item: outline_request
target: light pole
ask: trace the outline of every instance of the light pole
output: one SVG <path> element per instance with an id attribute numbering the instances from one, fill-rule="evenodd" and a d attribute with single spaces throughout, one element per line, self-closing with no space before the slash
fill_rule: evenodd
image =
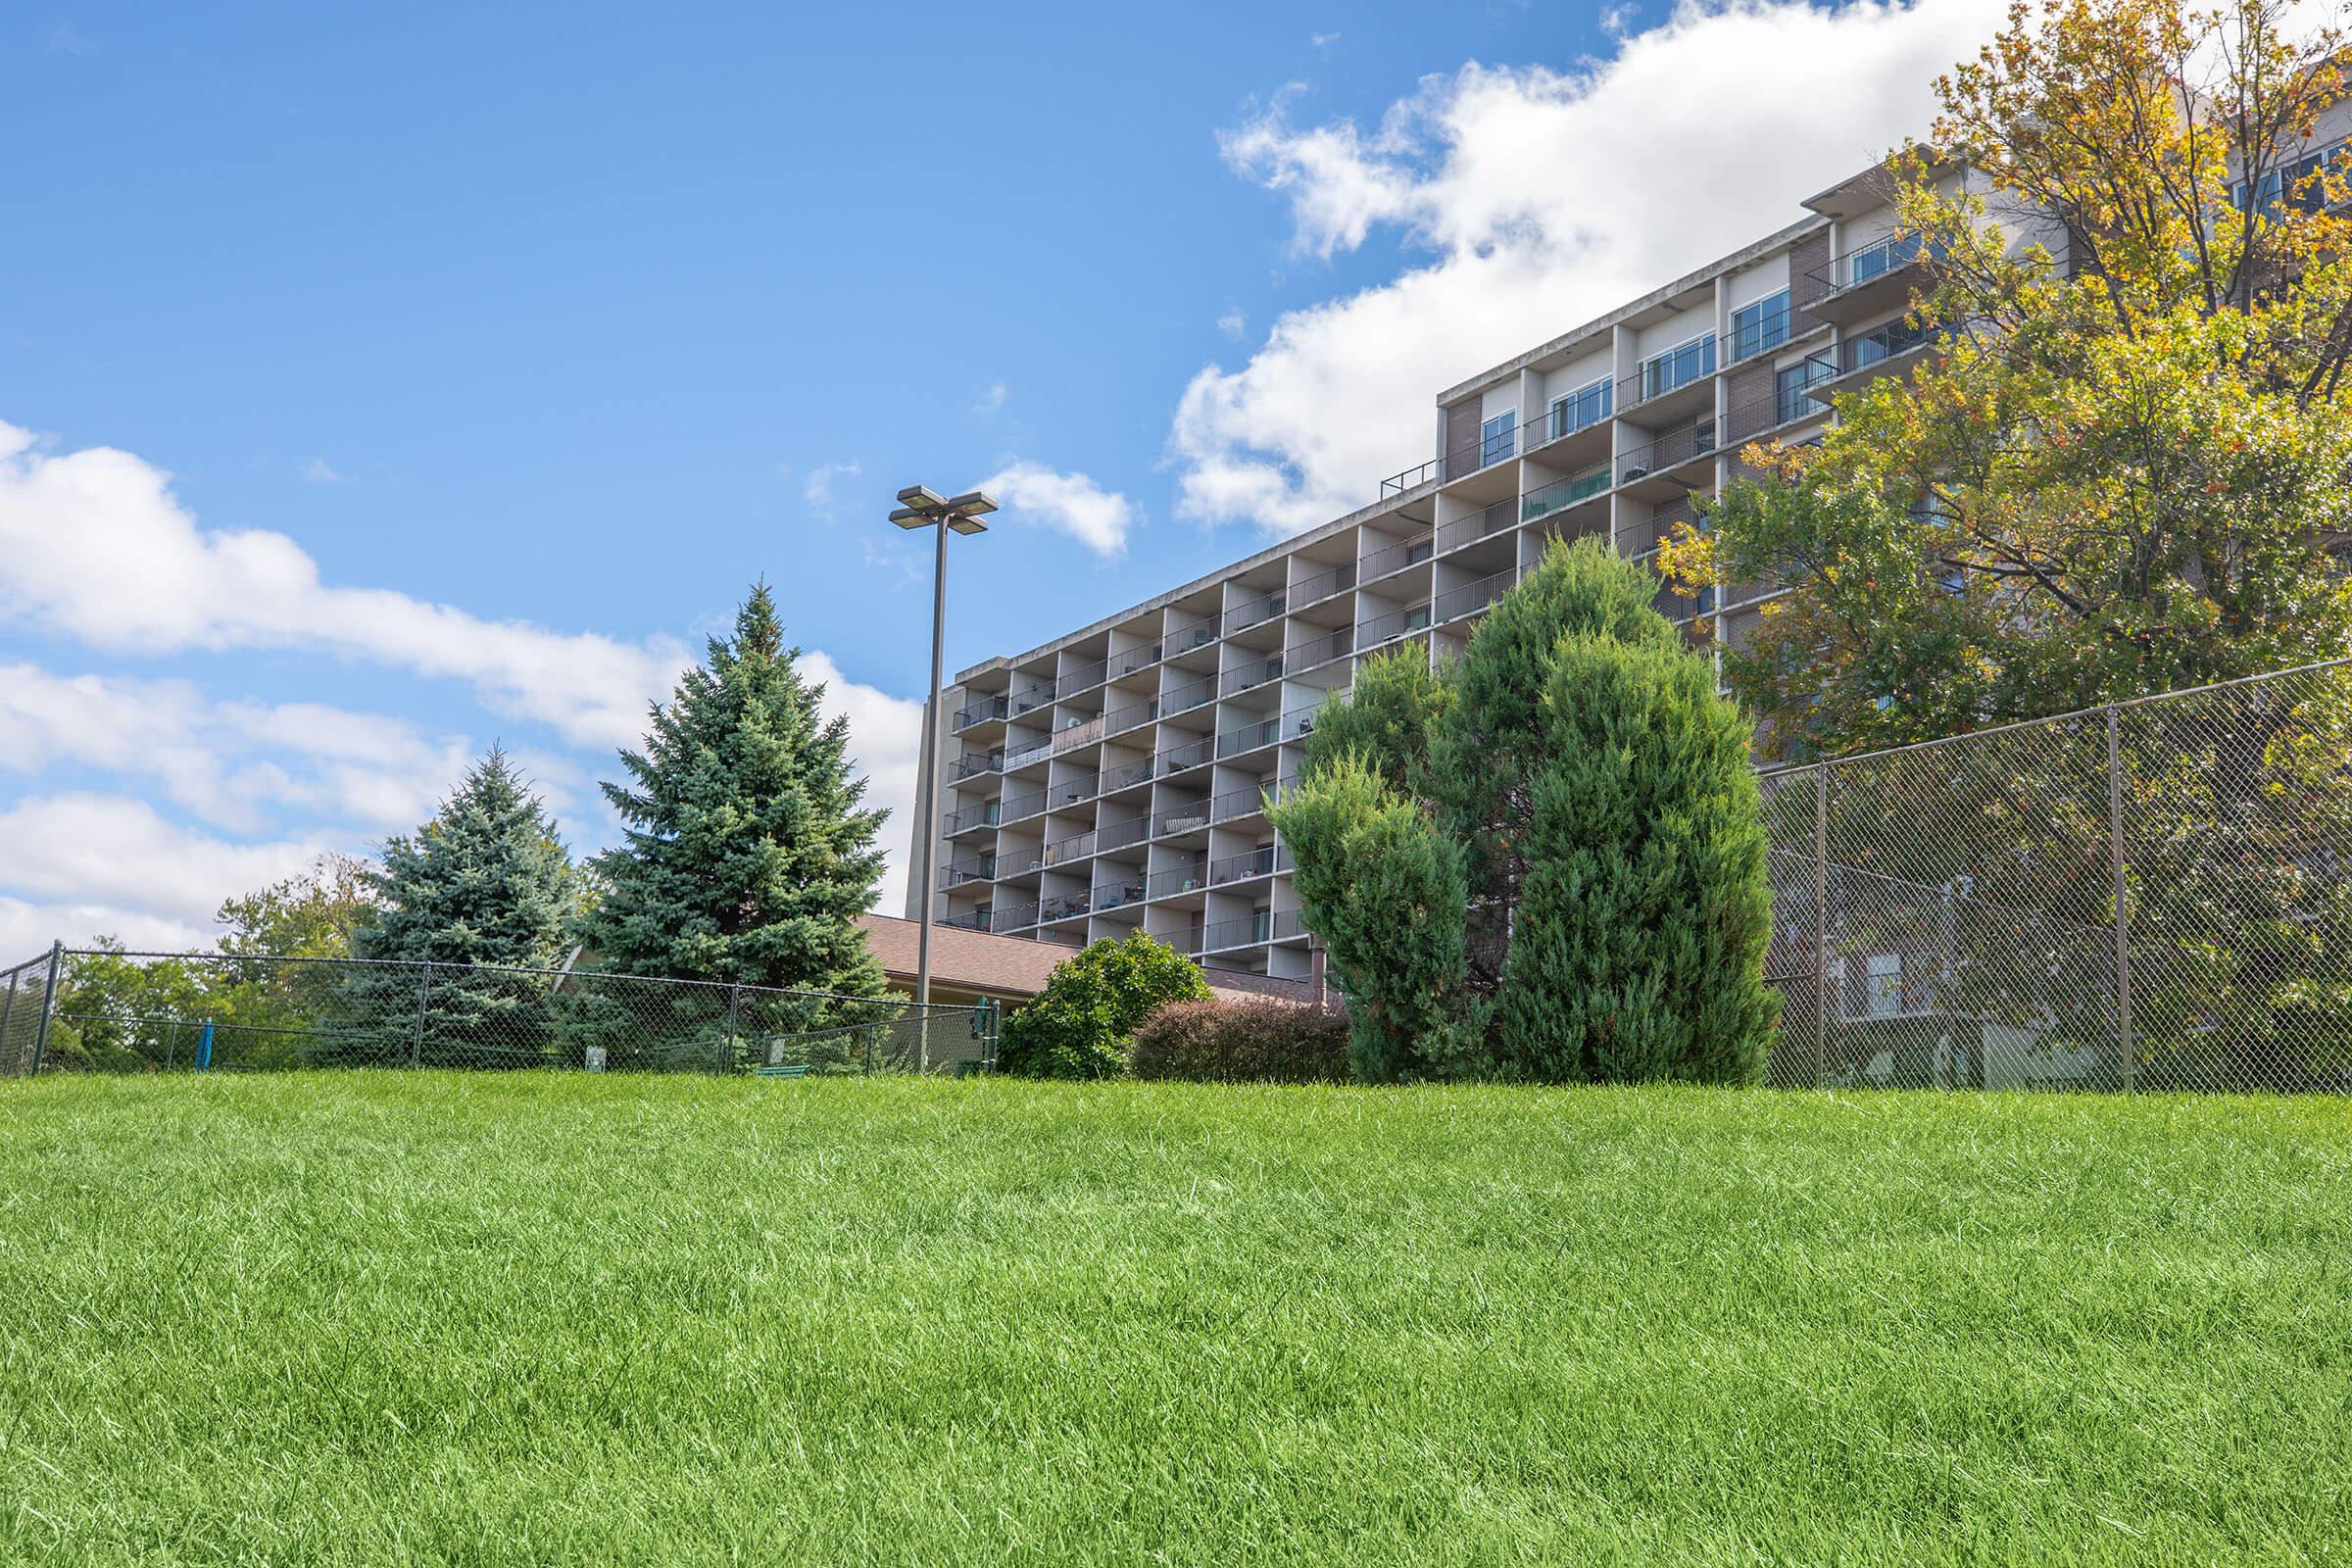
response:
<path id="1" fill-rule="evenodd" d="M 975 534 L 987 531 L 980 517 L 997 510 L 994 500 L 979 490 L 945 499 L 923 486 L 910 486 L 898 492 L 900 507 L 889 514 L 889 519 L 904 529 L 933 528 L 936 534 L 931 674 L 918 777 L 919 875 L 918 962 L 915 999 L 918 1006 L 927 1008 L 930 998 L 930 948 L 935 891 L 935 849 L 939 825 L 937 818 L 940 707 L 942 699 L 945 590 L 948 533 Z M 918 1056 L 918 1070 L 927 1070 L 928 1012 L 920 1029 L 924 1045 Z"/>

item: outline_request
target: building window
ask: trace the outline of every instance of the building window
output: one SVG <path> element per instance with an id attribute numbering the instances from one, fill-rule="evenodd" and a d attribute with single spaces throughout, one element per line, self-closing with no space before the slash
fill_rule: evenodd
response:
<path id="1" fill-rule="evenodd" d="M 1480 459 L 1482 466 L 1500 462 L 1513 456 L 1515 449 L 1516 410 L 1508 410 L 1483 423 Z"/>
<path id="2" fill-rule="evenodd" d="M 1788 340 L 1790 330 L 1790 299 L 1788 291 L 1785 289 L 1776 294 L 1735 311 L 1732 318 L 1733 336 L 1732 357 L 1736 360 L 1743 360 L 1781 345 Z"/>
<path id="3" fill-rule="evenodd" d="M 1603 377 L 1552 401 L 1550 408 L 1550 438 L 1556 439 L 1587 427 L 1609 416 L 1611 412 L 1613 383 L 1611 377 Z"/>
<path id="4" fill-rule="evenodd" d="M 1642 395 L 1644 400 L 1655 398 L 1712 373 L 1716 367 L 1716 338 L 1711 332 L 1653 357 L 1642 365 Z"/>
<path id="5" fill-rule="evenodd" d="M 1932 341 L 1936 330 L 1927 324 L 1914 325 L 1906 318 L 1897 318 L 1849 341 L 1852 368 L 1857 369 L 1893 358 Z"/>
<path id="6" fill-rule="evenodd" d="M 1809 357 L 1796 365 L 1781 368 L 1777 374 L 1777 422 L 1785 423 L 1828 411 L 1831 406 L 1827 398 L 1815 394 L 1814 388 L 1836 376 L 1835 364 L 1826 360 Z"/>

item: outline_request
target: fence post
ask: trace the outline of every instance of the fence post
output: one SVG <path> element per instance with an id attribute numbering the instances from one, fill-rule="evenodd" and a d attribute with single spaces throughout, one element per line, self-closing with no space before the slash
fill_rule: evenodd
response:
<path id="1" fill-rule="evenodd" d="M 729 990 L 726 1044 L 721 1068 L 722 1073 L 733 1071 L 737 1048 L 740 991 L 740 982 L 730 983 Z"/>
<path id="2" fill-rule="evenodd" d="M 30 1070 L 30 1075 L 37 1076 L 43 1065 L 46 1039 L 54 1009 L 55 999 L 63 964 L 64 951 L 62 941 L 53 941 L 40 1016 L 38 1021 Z"/>
<path id="3" fill-rule="evenodd" d="M 1829 769 L 1826 760 L 1815 764 L 1814 906 L 1816 917 L 1815 953 L 1816 968 L 1816 1010 L 1811 1076 L 1811 1086 L 1818 1088 L 1824 1079 L 1826 1060 L 1826 1032 L 1831 1001 L 1829 993 L 1829 948 L 1827 883 L 1827 825 Z"/>
<path id="4" fill-rule="evenodd" d="M 432 965 L 427 959 L 421 967 L 415 1034 L 413 1042 L 412 1065 L 420 1067 L 425 1030 Z"/>
<path id="5" fill-rule="evenodd" d="M 15 1066 L 15 1056 L 10 1044 L 9 1022 L 23 967 L 9 971 L 6 999 L 0 1001 L 0 1074 L 5 1074 Z"/>
<path id="6" fill-rule="evenodd" d="M 2116 1022 L 2123 1093 L 2132 1093 L 2135 1080 L 2135 1050 L 2132 1007 L 2127 863 L 2124 837 L 2122 781 L 2118 709 L 2111 705 L 2105 710 L 2109 817 L 2109 848 L 2114 916 L 2114 980 L 2116 996 Z"/>

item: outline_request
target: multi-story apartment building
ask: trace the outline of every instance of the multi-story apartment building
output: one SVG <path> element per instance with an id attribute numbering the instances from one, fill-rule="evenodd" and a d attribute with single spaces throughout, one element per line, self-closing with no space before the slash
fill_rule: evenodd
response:
<path id="1" fill-rule="evenodd" d="M 1314 965 L 1281 844 L 1261 806 L 1293 782 L 1317 707 L 1349 682 L 1356 660 L 1405 645 L 1436 657 L 1459 650 L 1478 619 L 1556 539 L 1602 538 L 1639 561 L 1734 472 L 1741 446 L 1764 437 L 1800 442 L 1820 430 L 1833 393 L 1907 366 L 1933 339 L 1903 321 L 1920 260 L 1916 241 L 1894 239 L 1889 179 L 1876 168 L 1815 195 L 1790 226 L 1437 395 L 1437 457 L 1377 482 L 1377 499 L 1359 510 L 1038 647 L 964 668 L 946 695 L 940 821 L 934 887 L 909 890 L 948 924 L 1074 945 L 1142 928 L 1215 967 L 1305 978 Z M 1752 631 L 1765 587 L 1733 587 L 1716 606 L 1658 591 L 1658 610 L 1681 622 L 1708 614 L 1713 634 L 1736 644 Z"/>

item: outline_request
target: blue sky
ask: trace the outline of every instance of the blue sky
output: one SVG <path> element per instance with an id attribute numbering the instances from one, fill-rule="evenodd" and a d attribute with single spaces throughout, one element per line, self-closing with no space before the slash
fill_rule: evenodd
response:
<path id="1" fill-rule="evenodd" d="M 499 737 L 532 763 L 581 848 L 611 832 L 592 787 L 629 717 L 758 575 L 776 584 L 793 636 L 828 661 L 883 800 L 901 800 L 925 664 L 925 564 L 879 516 L 899 484 L 1004 481 L 1004 524 L 956 554 L 950 665 L 1031 644 L 1370 498 L 1380 475 L 1425 458 L 1437 389 L 1797 214 L 1797 202 L 1922 121 L 1926 81 L 1990 20 L 1983 0 L 1923 0 L 1915 8 L 1617 10 L 1539 6 L 594 7 L 29 6 L 0 22 L 0 129 L 19 154 L 0 191 L 0 936 L 13 948 L 107 928 L 155 942 L 200 939 L 212 904 L 326 847 L 363 848 L 426 811 L 464 758 Z"/>

